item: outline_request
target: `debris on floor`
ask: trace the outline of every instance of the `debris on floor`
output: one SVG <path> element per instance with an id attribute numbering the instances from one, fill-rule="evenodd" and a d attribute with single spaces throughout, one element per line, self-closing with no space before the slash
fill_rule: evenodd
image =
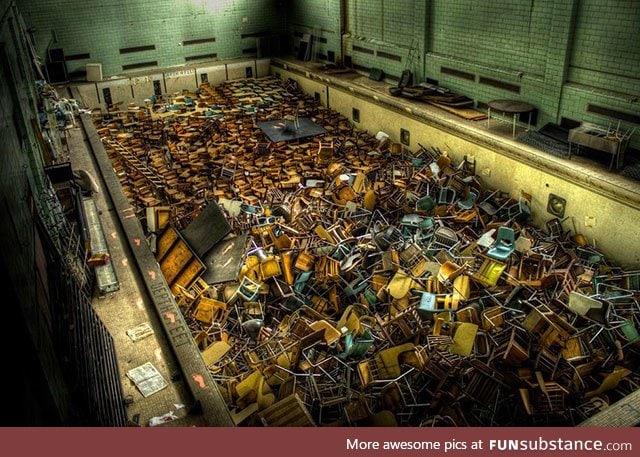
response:
<path id="1" fill-rule="evenodd" d="M 628 271 L 611 264 L 585 237 L 568 229 L 560 218 L 549 219 L 543 228 L 531 225 L 531 194 L 509 195 L 483 185 L 471 162 L 453 163 L 446 151 L 420 146 L 415 152 L 357 129 L 344 117 L 270 79 L 231 82 L 215 88 L 203 85 L 190 106 L 177 104 L 169 116 L 123 113 L 97 120 L 107 148 L 128 196 L 142 218 L 148 207 L 171 207 L 171 223 L 158 231 L 156 256 L 212 377 L 217 381 L 237 425 L 296 425 L 479 426 L 576 425 L 639 387 L 640 271 Z M 321 137 L 291 142 L 269 142 L 256 123 L 299 115 L 307 117 L 328 131 Z M 198 246 L 189 246 L 183 234 L 202 212 L 211 214 L 218 213 L 214 241 L 198 239 Z M 203 274 L 214 261 L 225 273 Z"/>
<path id="2" fill-rule="evenodd" d="M 164 424 L 178 419 L 178 415 L 177 417 L 173 412 L 174 411 L 170 411 L 162 415 L 150 418 L 148 426 L 152 427 Z"/>
<path id="3" fill-rule="evenodd" d="M 148 362 L 127 372 L 127 376 L 136 386 L 145 398 L 167 387 L 167 383 L 162 375 L 151 362 Z"/>
<path id="4" fill-rule="evenodd" d="M 154 334 L 153 330 L 147 322 L 138 325 L 132 328 L 127 330 L 126 332 L 130 339 L 134 342 L 136 342 Z"/>

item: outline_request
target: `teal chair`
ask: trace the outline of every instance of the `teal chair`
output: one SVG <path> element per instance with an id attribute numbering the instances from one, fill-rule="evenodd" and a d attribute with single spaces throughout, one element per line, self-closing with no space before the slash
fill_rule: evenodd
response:
<path id="1" fill-rule="evenodd" d="M 456 191 L 454 188 L 448 187 L 442 187 L 440 190 L 438 199 L 438 203 L 441 204 L 447 204 L 445 205 L 451 204 L 455 201 L 456 195 Z"/>
<path id="2" fill-rule="evenodd" d="M 488 256 L 499 261 L 505 261 L 514 251 L 515 233 L 513 229 L 508 227 L 499 227 L 498 230 L 496 240 L 493 246 L 487 253 Z"/>
<path id="3" fill-rule="evenodd" d="M 372 288 L 368 287 L 364 290 L 363 294 L 365 298 L 371 307 L 375 309 L 376 306 L 379 300 L 376 294 L 373 290 Z"/>
<path id="4" fill-rule="evenodd" d="M 634 321 L 625 319 L 623 323 L 619 328 L 621 331 L 624 338 L 627 342 L 627 345 L 632 345 L 638 343 L 640 340 L 640 334 L 634 324 Z"/>
<path id="5" fill-rule="evenodd" d="M 307 282 L 313 273 L 313 271 L 309 271 L 307 272 L 301 272 L 297 277 L 293 285 L 293 287 L 296 292 L 301 293 L 304 289 Z"/>
<path id="6" fill-rule="evenodd" d="M 421 297 L 417 307 L 417 312 L 422 320 L 431 320 L 434 312 L 437 312 L 437 295 L 429 292 L 419 291 L 421 293 Z"/>
<path id="7" fill-rule="evenodd" d="M 431 197 L 427 196 L 420 198 L 416 203 L 416 210 L 418 211 L 422 211 L 427 212 L 432 210 L 436 207 L 436 203 L 435 202 Z"/>
<path id="8" fill-rule="evenodd" d="M 472 209 L 477 197 L 476 193 L 470 191 L 465 199 L 460 199 L 457 203 L 458 208 L 465 210 L 467 210 Z"/>
<path id="9" fill-rule="evenodd" d="M 358 337 L 354 337 L 352 332 L 345 335 L 344 346 L 344 351 L 337 356 L 342 359 L 357 359 L 362 358 L 373 344 L 374 340 L 368 328 L 364 333 L 364 334 Z"/>

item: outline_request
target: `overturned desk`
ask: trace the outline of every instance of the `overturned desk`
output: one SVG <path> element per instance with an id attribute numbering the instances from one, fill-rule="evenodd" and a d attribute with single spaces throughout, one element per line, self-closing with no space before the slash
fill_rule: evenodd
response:
<path id="1" fill-rule="evenodd" d="M 525 102 L 514 100 L 502 99 L 500 100 L 493 100 L 488 102 L 487 119 L 487 128 L 491 127 L 492 112 L 512 116 L 513 126 L 512 136 L 515 138 L 516 124 L 520 119 L 520 115 L 528 113 L 527 130 L 529 130 L 531 122 L 532 114 L 535 109 L 535 107 Z"/>
<path id="2" fill-rule="evenodd" d="M 624 161 L 624 154 L 627 148 L 634 129 L 622 131 L 619 126 L 615 130 L 609 127 L 605 127 L 590 123 L 584 123 L 578 127 L 571 129 L 568 136 L 569 146 L 569 158 L 571 158 L 573 144 L 579 148 L 583 146 L 596 150 L 607 153 L 611 155 L 611 161 L 609 166 L 609 170 L 613 170 L 614 164 L 616 169 L 620 168 Z"/>

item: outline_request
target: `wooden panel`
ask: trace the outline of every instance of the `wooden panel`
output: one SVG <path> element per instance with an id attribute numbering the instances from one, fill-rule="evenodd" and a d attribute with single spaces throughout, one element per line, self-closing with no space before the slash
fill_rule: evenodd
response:
<path id="1" fill-rule="evenodd" d="M 130 81 L 127 77 L 126 79 L 111 80 L 97 83 L 98 90 L 101 98 L 101 108 L 106 111 L 107 107 L 103 99 L 103 88 L 108 87 L 111 93 L 111 98 L 114 105 L 118 104 L 121 110 L 126 110 L 127 105 L 132 99 L 131 86 Z"/>
<path id="2" fill-rule="evenodd" d="M 258 78 L 262 78 L 265 77 L 269 75 L 270 67 L 270 59 L 259 59 L 261 60 L 256 60 L 256 75 L 254 75 Z"/>
<path id="3" fill-rule="evenodd" d="M 139 106 L 145 106 L 144 100 L 154 95 L 154 90 L 153 81 L 158 80 L 162 81 L 162 73 L 143 76 L 133 77 L 130 79 L 134 94 L 133 101 L 135 103 Z"/>
<path id="4" fill-rule="evenodd" d="M 253 76 L 255 76 L 256 70 L 255 65 L 255 61 L 250 60 L 237 63 L 233 63 L 227 64 L 227 68 L 228 80 L 235 80 L 242 79 L 246 78 L 246 68 L 251 67 Z"/>
<path id="5" fill-rule="evenodd" d="M 174 281 L 190 261 L 193 255 L 184 241 L 178 241 L 160 264 L 161 269 L 167 281 L 170 285 L 174 285 Z"/>
<path id="6" fill-rule="evenodd" d="M 176 285 L 179 285 L 185 288 L 189 288 L 197 278 L 201 276 L 205 269 L 204 265 L 202 263 L 197 257 L 193 257 L 191 260 L 178 276 L 176 277 L 171 286 L 172 290 L 174 290 L 174 294 L 177 294 L 177 289 Z"/>
<path id="7" fill-rule="evenodd" d="M 193 251 L 176 230 L 172 227 L 168 227 L 160 236 L 157 243 L 157 250 L 156 259 L 158 260 L 162 272 L 173 293 L 177 295 L 178 291 L 176 286 L 179 285 L 185 288 L 189 288 L 197 278 L 199 278 L 206 269 L 204 264 Z"/>
<path id="8" fill-rule="evenodd" d="M 157 220 L 156 221 L 156 226 L 158 230 L 162 230 L 167 226 L 170 221 L 171 211 L 170 207 L 155 207 Z"/>
<path id="9" fill-rule="evenodd" d="M 156 259 L 161 262 L 167 252 L 171 249 L 171 247 L 178 238 L 178 233 L 171 226 L 160 236 L 157 243 Z"/>

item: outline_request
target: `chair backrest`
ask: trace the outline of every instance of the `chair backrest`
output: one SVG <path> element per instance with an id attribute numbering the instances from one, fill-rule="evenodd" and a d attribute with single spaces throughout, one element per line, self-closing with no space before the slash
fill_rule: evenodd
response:
<path id="1" fill-rule="evenodd" d="M 497 245 L 502 244 L 513 245 L 515 238 L 515 233 L 513 229 L 509 227 L 502 226 L 498 228 L 496 243 Z"/>

